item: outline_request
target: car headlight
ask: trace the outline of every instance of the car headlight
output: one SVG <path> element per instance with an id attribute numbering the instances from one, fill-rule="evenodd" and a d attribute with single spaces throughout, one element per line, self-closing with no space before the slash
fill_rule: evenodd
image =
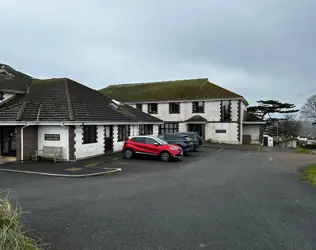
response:
<path id="1" fill-rule="evenodd" d="M 176 151 L 180 150 L 180 148 L 176 147 L 170 147 L 171 150 Z"/>

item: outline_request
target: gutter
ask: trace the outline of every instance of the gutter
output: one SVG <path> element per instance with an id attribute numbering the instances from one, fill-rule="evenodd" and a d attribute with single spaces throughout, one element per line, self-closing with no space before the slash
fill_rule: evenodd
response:
<path id="1" fill-rule="evenodd" d="M 21 159 L 22 163 L 24 159 L 24 128 L 28 127 L 29 126 L 28 122 L 26 125 L 21 128 Z"/>

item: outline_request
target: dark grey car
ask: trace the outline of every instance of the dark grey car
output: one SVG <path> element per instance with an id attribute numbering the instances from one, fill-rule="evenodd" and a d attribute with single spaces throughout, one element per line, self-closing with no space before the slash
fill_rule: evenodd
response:
<path id="1" fill-rule="evenodd" d="M 192 152 L 194 149 L 193 141 L 192 140 L 189 136 L 176 133 L 167 133 L 165 134 L 159 134 L 158 137 L 159 138 L 167 142 L 169 143 L 167 144 L 172 144 L 180 146 L 182 149 L 184 154 L 187 154 L 188 152 Z"/>

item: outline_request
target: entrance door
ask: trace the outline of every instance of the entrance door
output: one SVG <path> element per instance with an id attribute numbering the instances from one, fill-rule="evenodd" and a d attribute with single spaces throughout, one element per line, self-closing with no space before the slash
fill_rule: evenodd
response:
<path id="1" fill-rule="evenodd" d="M 188 132 L 197 132 L 199 136 L 202 136 L 200 137 L 205 138 L 205 125 L 203 124 L 188 124 Z"/>
<path id="2" fill-rule="evenodd" d="M 1 127 L 0 130 L 1 155 L 6 156 L 11 156 L 15 157 L 16 155 L 16 138 L 15 127 Z"/>
<path id="3" fill-rule="evenodd" d="M 107 126 L 105 126 L 105 153 L 108 153 L 113 152 L 113 126 L 111 125 Z"/>
<path id="4" fill-rule="evenodd" d="M 265 136 L 264 139 L 264 146 L 268 146 L 268 137 Z"/>

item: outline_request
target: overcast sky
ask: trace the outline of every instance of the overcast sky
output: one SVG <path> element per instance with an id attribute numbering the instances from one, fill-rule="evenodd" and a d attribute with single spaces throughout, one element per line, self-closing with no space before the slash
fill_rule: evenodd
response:
<path id="1" fill-rule="evenodd" d="M 100 89 L 110 84 L 167 80 L 207 77 L 210 81 L 244 96 L 252 104 L 259 99 L 276 99 L 297 104 L 300 107 L 308 96 L 316 92 L 316 27 L 316 0 L 310 0 L 168 0 L 57 0 L 53 1 L 43 0 L 0 0 L 1 41 L 0 52 L 0 61 L 35 77 L 69 77 L 93 88 Z"/>

